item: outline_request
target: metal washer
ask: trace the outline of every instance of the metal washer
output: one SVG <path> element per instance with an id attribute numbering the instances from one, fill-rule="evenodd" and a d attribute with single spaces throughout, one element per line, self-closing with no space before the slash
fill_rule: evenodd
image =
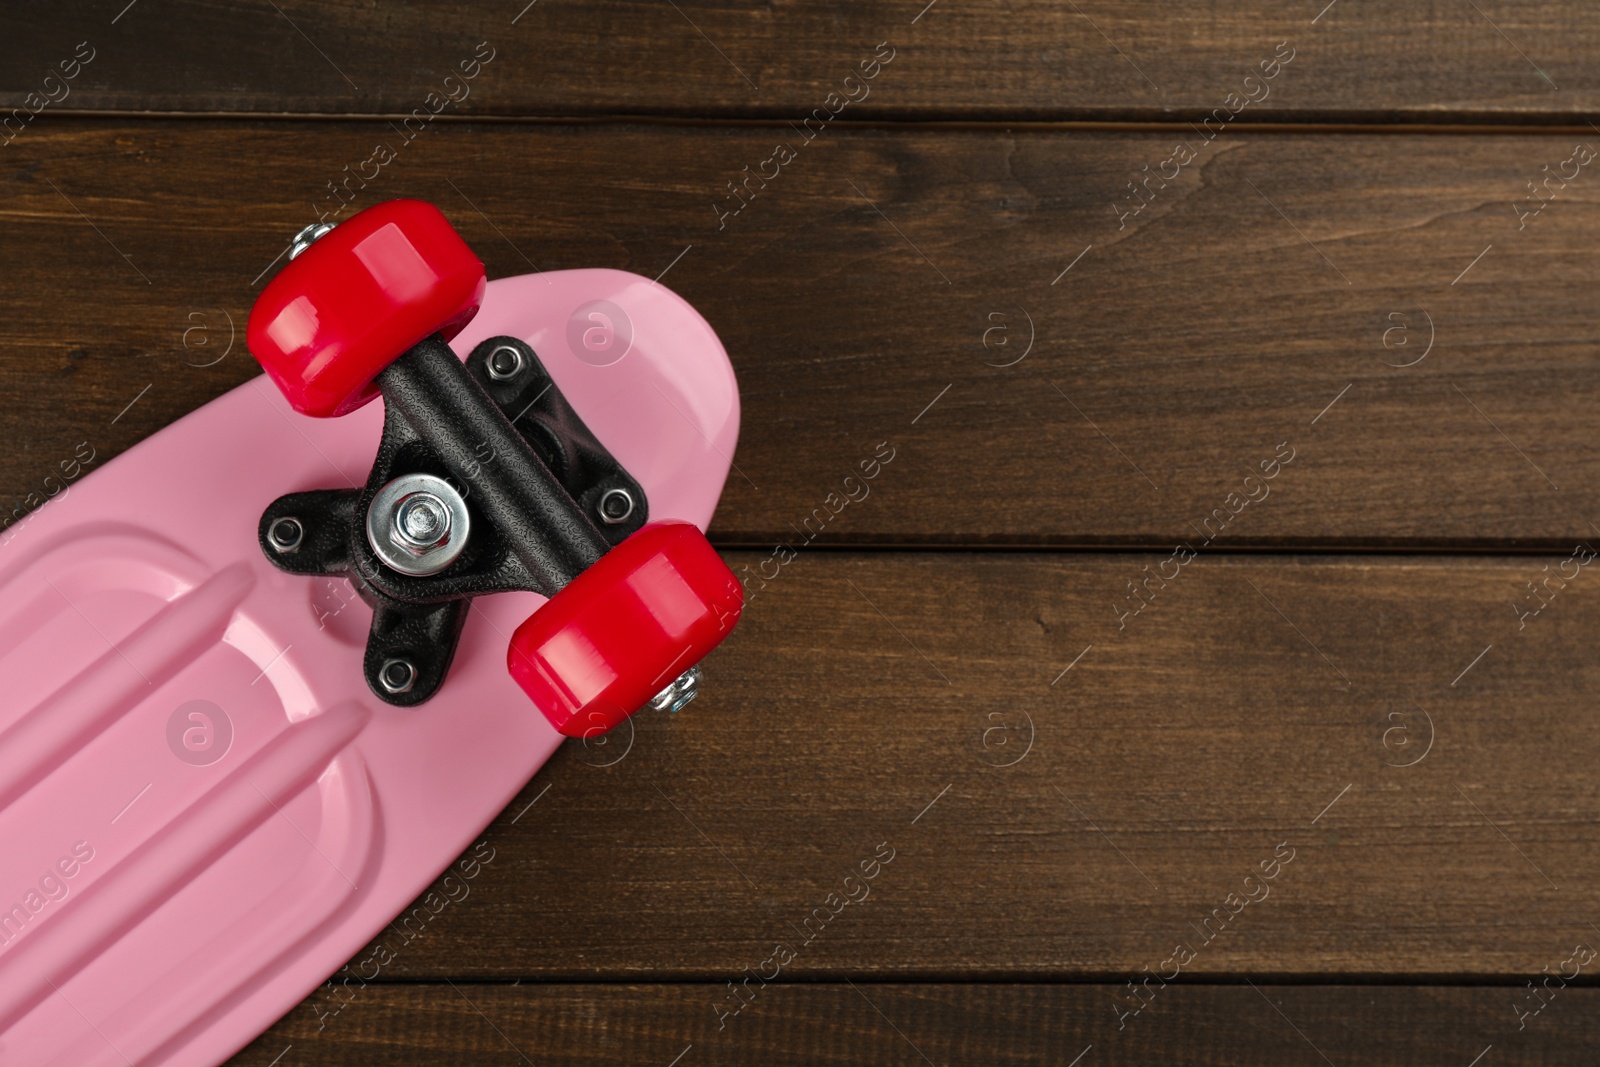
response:
<path id="1" fill-rule="evenodd" d="M 418 670 L 409 660 L 398 658 L 391 658 L 384 663 L 378 673 L 378 680 L 384 691 L 392 695 L 399 695 L 410 691 L 418 678 Z M 399 678 L 393 677 L 390 671 L 397 667 L 402 673 Z"/>
<path id="2" fill-rule="evenodd" d="M 511 344 L 500 344 L 490 352 L 485 365 L 489 376 L 496 381 L 509 381 L 519 376 L 527 365 L 527 361 L 521 349 Z M 509 368 L 502 368 L 499 364 L 499 358 L 502 353 L 509 353 L 511 357 Z"/>
<path id="3" fill-rule="evenodd" d="M 596 510 L 602 522 L 607 525 L 617 525 L 627 521 L 632 515 L 635 509 L 635 502 L 631 493 L 626 488 L 614 487 L 605 492 L 599 499 Z M 621 501 L 622 510 L 614 516 L 608 509 L 611 501 Z"/>
<path id="4" fill-rule="evenodd" d="M 366 521 L 367 539 L 373 550 L 387 566 L 404 574 L 415 576 L 427 576 L 439 573 L 451 565 L 463 552 L 469 536 L 470 520 L 463 498 L 447 481 L 429 474 L 409 474 L 393 480 L 380 489 L 368 510 Z M 449 514 L 448 529 L 440 541 L 419 551 L 401 537 L 396 527 L 396 519 L 407 499 L 419 494 L 428 494 L 444 504 Z"/>

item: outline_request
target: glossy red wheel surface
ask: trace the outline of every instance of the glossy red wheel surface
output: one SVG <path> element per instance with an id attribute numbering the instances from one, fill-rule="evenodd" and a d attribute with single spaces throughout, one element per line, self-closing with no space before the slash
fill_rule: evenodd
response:
<path id="1" fill-rule="evenodd" d="M 568 736 L 583 737 L 603 733 L 632 714 L 720 643 L 736 622 L 743 607 L 742 586 L 696 526 L 679 521 L 648 524 L 583 572 L 515 631 L 507 654 L 510 673 L 557 729 Z"/>
<path id="2" fill-rule="evenodd" d="M 435 206 L 416 200 L 394 200 L 364 210 L 325 234 L 275 276 L 254 304 L 247 327 L 247 347 L 297 410 L 312 416 L 340 416 L 359 407 L 377 395 L 373 379 L 398 356 L 435 331 L 449 339 L 461 330 L 478 310 L 486 285 L 484 267 Z"/>

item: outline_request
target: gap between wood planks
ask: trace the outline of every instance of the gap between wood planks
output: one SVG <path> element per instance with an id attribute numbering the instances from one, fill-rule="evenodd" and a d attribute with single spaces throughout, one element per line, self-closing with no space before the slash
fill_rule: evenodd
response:
<path id="1" fill-rule="evenodd" d="M 1595 127 L 1564 112 L 1462 113 L 1442 122 L 1436 113 L 1419 113 L 1413 117 L 1386 115 L 1382 120 L 1364 121 L 1307 110 L 1303 119 L 1275 112 L 1271 119 L 1236 118 L 1228 127 L 1230 133 L 1268 134 L 1517 135 L 1526 136 L 1593 135 Z M 1009 117 L 1005 111 L 982 117 L 891 113 L 868 119 L 833 118 L 829 129 L 898 132 L 1120 132 L 1143 133 L 1192 132 L 1192 123 L 1203 120 L 1210 112 L 1178 110 L 1157 115 L 1111 115 L 1095 118 Z M 475 124 L 544 126 L 639 125 L 691 128 L 792 129 L 792 116 L 783 114 L 717 115 L 643 111 L 584 114 L 536 114 L 514 115 L 439 113 L 429 124 L 470 126 Z M 84 120 L 131 122 L 183 120 L 218 123 L 274 121 L 318 123 L 394 123 L 410 117 L 409 113 L 226 111 L 83 109 L 52 112 L 52 124 Z"/>

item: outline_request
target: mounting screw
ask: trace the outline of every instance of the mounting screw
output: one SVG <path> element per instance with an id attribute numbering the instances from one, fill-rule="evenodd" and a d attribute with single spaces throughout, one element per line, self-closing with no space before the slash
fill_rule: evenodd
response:
<path id="1" fill-rule="evenodd" d="M 635 505 L 634 499 L 627 489 L 618 487 L 607 490 L 600 498 L 597 504 L 597 511 L 602 521 L 608 525 L 615 525 L 623 523 L 632 515 Z"/>
<path id="2" fill-rule="evenodd" d="M 521 374 L 527 362 L 520 349 L 510 345 L 503 344 L 494 349 L 489 355 L 486 366 L 490 377 L 497 381 L 507 381 L 515 378 Z"/>
<path id="3" fill-rule="evenodd" d="M 291 517 L 280 517 L 271 524 L 268 531 L 268 540 L 272 547 L 281 554 L 295 551 L 303 541 L 304 529 L 298 519 Z"/>
<path id="4" fill-rule="evenodd" d="M 288 258 L 292 260 L 296 258 L 306 250 L 316 240 L 323 236 L 334 228 L 334 224 L 321 222 L 311 224 L 301 229 L 295 236 L 292 243 Z"/>
<path id="5" fill-rule="evenodd" d="M 697 696 L 702 674 L 700 667 L 694 666 L 684 673 L 649 701 L 648 706 L 657 711 L 678 712 Z"/>
<path id="6" fill-rule="evenodd" d="M 391 695 L 402 694 L 412 689 L 417 677 L 417 671 L 414 665 L 405 659 L 395 658 L 386 661 L 378 673 L 378 680 L 383 689 Z"/>

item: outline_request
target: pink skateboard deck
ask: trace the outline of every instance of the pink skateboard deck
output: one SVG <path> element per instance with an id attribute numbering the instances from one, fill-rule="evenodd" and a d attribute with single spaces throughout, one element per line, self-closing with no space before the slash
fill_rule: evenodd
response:
<path id="1" fill-rule="evenodd" d="M 260 376 L 159 432 L 0 535 L 0 842 L 0 1062 L 61 1067 L 218 1064 L 247 1043 L 339 968 L 435 879 L 517 794 L 563 739 L 506 672 L 507 638 L 544 600 L 533 593 L 502 593 L 473 600 L 454 662 L 438 695 L 416 708 L 391 707 L 368 691 L 361 665 L 371 612 L 344 580 L 284 574 L 265 559 L 256 530 L 264 508 L 281 493 L 361 486 L 381 435 L 381 402 L 336 420 L 302 417 Z M 651 517 L 708 525 L 727 475 L 738 432 L 739 400 L 731 366 L 714 332 L 685 301 L 646 278 L 612 270 L 571 270 L 491 281 L 478 316 L 451 343 L 458 355 L 500 334 L 526 340 L 587 426 L 645 490 Z"/>

